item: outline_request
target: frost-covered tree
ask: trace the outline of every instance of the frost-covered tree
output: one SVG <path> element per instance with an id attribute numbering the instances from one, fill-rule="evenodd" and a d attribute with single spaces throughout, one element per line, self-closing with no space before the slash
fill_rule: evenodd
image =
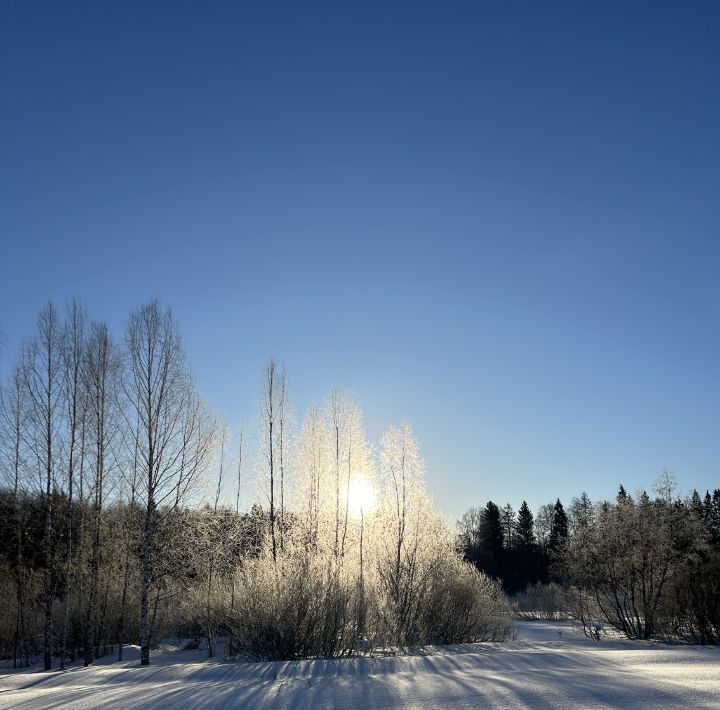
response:
<path id="1" fill-rule="evenodd" d="M 674 582 L 680 580 L 703 547 L 701 531 L 696 520 L 684 505 L 667 502 L 663 497 L 653 501 L 643 492 L 636 502 L 629 498 L 619 503 L 605 505 L 595 517 L 576 529 L 562 549 L 562 562 L 569 583 L 592 600 L 594 611 L 605 622 L 631 638 L 651 638 L 659 631 L 665 611 L 666 592 Z"/>
<path id="2" fill-rule="evenodd" d="M 333 521 L 333 492 L 331 481 L 333 466 L 333 459 L 331 455 L 331 433 L 326 416 L 318 407 L 311 407 L 307 412 L 302 423 L 297 451 L 298 499 L 304 530 L 304 542 L 315 552 L 326 552 L 334 547 L 330 537 L 334 534 Z"/>
<path id="3" fill-rule="evenodd" d="M 595 506 L 587 493 L 584 490 L 579 497 L 572 497 L 569 514 L 570 531 L 575 532 L 587 526 L 593 519 L 595 512 Z"/>
<path id="4" fill-rule="evenodd" d="M 267 476 L 267 489 L 269 501 L 269 522 L 273 559 L 277 558 L 278 545 L 282 548 L 284 542 L 285 510 L 284 511 L 285 473 L 287 452 L 286 435 L 288 411 L 286 374 L 285 369 L 278 366 L 274 358 L 270 358 L 262 377 L 260 392 L 260 446 L 262 462 Z"/>
<path id="5" fill-rule="evenodd" d="M 653 490 L 657 495 L 658 497 L 667 502 L 672 502 L 674 494 L 678 487 L 677 477 L 671 469 L 664 467 L 656 479 L 653 485 Z"/>
<path id="6" fill-rule="evenodd" d="M 416 634 L 416 616 L 424 589 L 420 575 L 421 555 L 429 551 L 432 540 L 431 536 L 437 523 L 433 518 L 423 483 L 424 467 L 416 442 L 408 425 L 404 424 L 399 427 L 393 427 L 382 437 L 380 447 L 380 472 L 383 528 L 386 532 L 380 572 L 390 603 L 391 624 L 396 644 L 412 643 Z"/>

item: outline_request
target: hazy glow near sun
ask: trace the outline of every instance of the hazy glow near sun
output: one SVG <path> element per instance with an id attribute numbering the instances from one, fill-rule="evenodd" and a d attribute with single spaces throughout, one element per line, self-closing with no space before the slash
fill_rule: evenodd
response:
<path id="1" fill-rule="evenodd" d="M 354 515 L 366 514 L 372 510 L 376 504 L 376 493 L 371 483 L 363 477 L 358 476 L 351 480 L 348 492 L 348 507 L 350 512 Z"/>

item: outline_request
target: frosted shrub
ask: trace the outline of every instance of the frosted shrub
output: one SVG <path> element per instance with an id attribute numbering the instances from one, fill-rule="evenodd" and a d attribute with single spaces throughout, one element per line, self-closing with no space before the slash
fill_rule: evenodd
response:
<path id="1" fill-rule="evenodd" d="M 700 521 L 683 505 L 660 498 L 653 501 L 643 492 L 635 501 L 628 496 L 602 508 L 595 519 L 574 534 L 563 548 L 561 561 L 566 583 L 578 590 L 578 598 L 594 600 L 596 606 L 584 604 L 569 610 L 586 627 L 588 616 L 594 615 L 603 623 L 629 638 L 648 639 L 668 633 L 671 611 L 668 605 L 670 593 L 674 586 L 682 583 L 688 573 L 704 553 L 705 545 Z"/>
<path id="2" fill-rule="evenodd" d="M 519 618 L 535 620 L 539 619 L 550 620 L 559 618 L 565 610 L 565 596 L 561 587 L 554 583 L 546 584 L 538 583 L 528 585 L 525 591 L 516 595 L 513 601 L 513 610 Z"/>
<path id="3" fill-rule="evenodd" d="M 509 630 L 510 622 L 507 604 L 499 586 L 461 560 L 454 550 L 449 532 L 435 511 L 425 489 L 423 479 L 424 466 L 410 428 L 404 425 L 390 430 L 382 439 L 380 454 L 381 503 L 374 519 L 375 529 L 372 550 L 376 572 L 377 617 L 373 626 L 379 644 L 398 647 L 432 643 L 451 643 L 505 638 Z"/>
<path id="4" fill-rule="evenodd" d="M 504 640 L 509 636 L 511 629 L 510 609 L 505 595 L 499 583 L 478 570 L 471 564 L 453 557 L 448 557 L 440 560 L 423 606 L 421 616 L 425 639 L 430 642 L 441 644 Z"/>
<path id="5" fill-rule="evenodd" d="M 242 655 L 254 660 L 285 660 L 314 657 L 336 657 L 350 654 L 356 647 L 358 636 L 358 595 L 356 585 L 344 578 L 341 569 L 333 562 L 301 553 L 291 553 L 274 560 L 267 554 L 253 560 L 247 560 L 236 576 L 238 604 L 230 611 L 228 623 L 231 631 L 233 647 Z"/>

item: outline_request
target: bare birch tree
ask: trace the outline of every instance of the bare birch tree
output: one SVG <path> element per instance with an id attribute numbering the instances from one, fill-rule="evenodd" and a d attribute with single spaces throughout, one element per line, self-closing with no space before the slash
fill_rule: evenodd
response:
<path id="1" fill-rule="evenodd" d="M 127 602 L 131 576 L 131 552 L 133 545 L 135 526 L 134 526 L 137 501 L 137 494 L 139 459 L 139 431 L 136 424 L 130 432 L 123 428 L 124 433 L 131 433 L 131 437 L 127 441 L 132 452 L 129 465 L 129 479 L 127 483 L 129 491 L 129 498 L 124 518 L 123 533 L 125 537 L 124 544 L 123 584 L 122 588 L 118 624 L 118 661 L 122 661 L 125 638 Z"/>
<path id="2" fill-rule="evenodd" d="M 280 497 L 279 524 L 280 550 L 283 551 L 285 546 L 286 522 L 285 496 L 286 490 L 286 475 L 288 460 L 288 431 L 290 414 L 288 397 L 286 372 L 284 366 L 279 373 L 277 384 L 277 416 L 278 420 L 277 437 L 277 444 L 280 479 Z"/>
<path id="3" fill-rule="evenodd" d="M 214 643 L 214 615 L 212 606 L 213 598 L 213 590 L 216 561 L 218 549 L 224 542 L 219 539 L 218 511 L 223 483 L 225 460 L 225 450 L 227 445 L 228 435 L 227 424 L 222 424 L 219 437 L 220 441 L 219 465 L 212 512 L 208 526 L 207 535 L 209 543 L 207 553 L 208 566 L 205 615 L 206 619 L 206 637 L 208 648 L 208 657 L 213 657 L 215 652 Z"/>
<path id="4" fill-rule="evenodd" d="M 117 413 L 117 395 L 120 367 L 119 354 L 104 323 L 92 323 L 87 346 L 85 377 L 85 388 L 87 400 L 88 442 L 93 473 L 91 489 L 92 499 L 92 517 L 91 526 L 92 536 L 88 599 L 83 643 L 84 665 L 92 663 L 97 652 L 98 640 L 98 585 L 100 577 L 100 560 L 102 545 L 102 513 L 107 493 L 109 470 L 111 466 L 111 446 L 117 436 L 120 419 Z"/>
<path id="5" fill-rule="evenodd" d="M 67 317 L 63 331 L 62 353 L 63 365 L 63 395 L 65 413 L 66 455 L 65 461 L 67 473 L 67 513 L 65 523 L 65 561 L 61 592 L 62 622 L 59 644 L 60 670 L 64 670 L 67 656 L 67 640 L 69 624 L 70 585 L 73 567 L 73 507 L 79 451 L 83 451 L 78 442 L 84 405 L 83 378 L 86 315 L 84 309 L 77 300 L 73 300 L 68 308 Z"/>
<path id="6" fill-rule="evenodd" d="M 297 465 L 299 493 L 304 511 L 303 519 L 305 523 L 304 541 L 315 554 L 326 545 L 327 522 L 325 518 L 330 506 L 329 490 L 331 462 L 330 449 L 330 433 L 323 412 L 316 407 L 311 407 L 303 419 L 298 446 Z M 328 549 L 323 549 L 324 554 Z"/>
<path id="7" fill-rule="evenodd" d="M 13 667 L 29 665 L 30 659 L 28 636 L 27 606 L 25 556 L 23 542 L 25 522 L 23 476 L 27 464 L 24 440 L 28 414 L 26 401 L 24 376 L 21 367 L 15 366 L 8 387 L 2 393 L 2 407 L 0 407 L 0 429 L 4 434 L 2 439 L 3 467 L 7 472 L 9 478 L 6 482 L 12 486 L 15 545 L 13 565 L 17 604 L 17 620 L 14 646 Z"/>
<path id="8" fill-rule="evenodd" d="M 62 382 L 62 333 L 57 311 L 50 302 L 39 315 L 35 334 L 26 346 L 23 357 L 23 375 L 29 402 L 29 421 L 28 441 L 36 467 L 36 486 L 43 502 L 44 514 L 43 547 L 43 605 L 44 619 L 43 642 L 43 670 L 51 670 L 53 647 L 53 607 L 55 594 L 53 569 L 54 553 L 53 529 L 54 521 L 53 498 L 56 486 L 56 476 L 60 458 L 60 429 Z"/>
<path id="9" fill-rule="evenodd" d="M 268 480 L 269 510 L 271 544 L 273 560 L 277 560 L 278 536 L 278 527 L 282 543 L 282 526 L 284 522 L 284 475 L 282 450 L 283 442 L 283 412 L 286 406 L 286 377 L 284 368 L 279 369 L 275 359 L 271 357 L 264 371 L 261 383 L 260 394 L 261 448 L 265 466 L 267 466 Z M 278 516 L 275 492 L 278 469 L 281 476 L 280 487 L 280 522 Z"/>
<path id="10" fill-rule="evenodd" d="M 145 520 L 143 538 L 142 581 L 140 619 L 141 665 L 148 665 L 150 661 L 151 622 L 149 614 L 155 535 L 164 515 L 181 504 L 196 478 L 206 464 L 212 441 L 212 429 L 190 374 L 181 344 L 179 330 L 170 310 L 163 310 L 155 300 L 133 312 L 130 317 L 126 333 L 128 364 L 125 392 L 138 427 L 138 452 L 140 468 L 138 495 L 143 504 Z"/>
<path id="11" fill-rule="evenodd" d="M 363 432 L 361 410 L 350 394 L 342 390 L 334 389 L 331 393 L 327 406 L 327 413 L 332 442 L 332 458 L 335 520 L 334 541 L 335 556 L 339 558 L 344 557 L 349 523 L 350 488 L 354 476 L 361 475 L 368 465 L 369 449 Z"/>
<path id="12" fill-rule="evenodd" d="M 245 443 L 244 438 L 245 436 L 243 423 L 241 422 L 238 428 L 238 447 L 237 470 L 237 483 L 235 505 L 235 513 L 239 518 L 240 512 L 241 490 L 242 480 L 244 449 Z"/>
<path id="13" fill-rule="evenodd" d="M 409 426 L 404 424 L 399 427 L 393 427 L 382 437 L 380 452 L 380 471 L 383 484 L 383 516 L 387 530 L 386 548 L 388 553 L 381 573 L 391 600 L 395 641 L 399 644 L 412 640 L 422 592 L 420 576 L 419 554 L 426 553 L 433 540 L 428 534 L 436 524 L 425 492 L 423 480 L 424 466 L 416 441 Z"/>

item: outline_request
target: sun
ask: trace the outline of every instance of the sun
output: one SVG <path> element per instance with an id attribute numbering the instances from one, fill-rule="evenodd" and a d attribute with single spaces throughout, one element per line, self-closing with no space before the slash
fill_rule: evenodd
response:
<path id="1" fill-rule="evenodd" d="M 357 516 L 364 515 L 371 511 L 376 505 L 376 494 L 373 486 L 364 476 L 357 476 L 350 481 L 348 492 L 348 508 L 351 514 Z"/>

